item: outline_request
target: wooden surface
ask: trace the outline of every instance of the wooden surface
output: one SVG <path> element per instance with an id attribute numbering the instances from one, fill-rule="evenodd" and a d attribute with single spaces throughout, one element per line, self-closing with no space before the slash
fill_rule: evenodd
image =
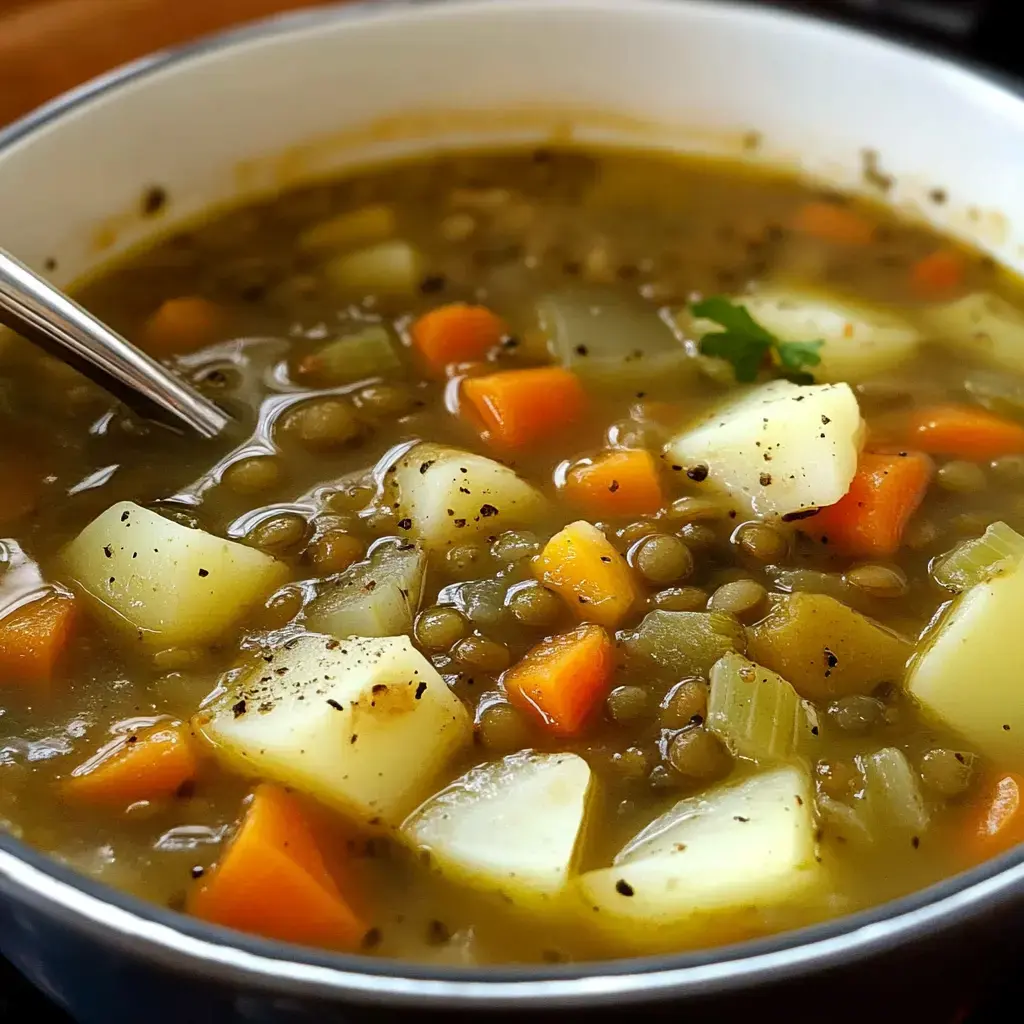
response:
<path id="1" fill-rule="evenodd" d="M 250 20 L 293 9 L 323 5 L 328 0 L 0 0 L 0 124 L 10 121 L 60 93 L 95 76 L 148 53 Z"/>

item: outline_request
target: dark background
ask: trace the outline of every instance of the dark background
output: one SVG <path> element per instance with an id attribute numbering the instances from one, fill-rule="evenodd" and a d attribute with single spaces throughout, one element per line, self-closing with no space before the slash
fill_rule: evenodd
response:
<path id="1" fill-rule="evenodd" d="M 244 20 L 292 7 L 313 5 L 318 0 L 132 0 L 0 0 L 0 125 L 66 88 L 144 53 Z M 957 54 L 1024 79 L 1024 47 L 1012 24 L 1024 11 L 1024 0 L 806 0 L 802 2 L 763 0 L 766 5 L 786 7 L 870 27 Z M 987 994 L 980 1005 L 968 1009 L 951 1005 L 947 1019 L 934 1022 L 914 1021 L 907 1024 L 992 1024 L 1003 1019 L 1023 1019 L 1024 981 L 1012 948 L 1007 948 L 1002 973 L 1006 981 Z M 0 959 L 0 1024 L 73 1024 Z M 895 1018 L 880 1005 L 876 1019 L 885 1023 Z M 126 1017 L 131 1013 L 145 1014 L 145 1007 L 126 1008 Z"/>

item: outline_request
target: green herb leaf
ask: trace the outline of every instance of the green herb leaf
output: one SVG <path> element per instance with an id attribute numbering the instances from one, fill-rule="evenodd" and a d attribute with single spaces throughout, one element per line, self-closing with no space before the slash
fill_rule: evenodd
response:
<path id="1" fill-rule="evenodd" d="M 772 342 L 731 331 L 723 331 L 706 334 L 701 341 L 700 348 L 703 354 L 724 359 L 732 365 L 738 382 L 747 383 L 755 381 L 767 355 L 772 350 Z"/>
<path id="2" fill-rule="evenodd" d="M 696 317 L 709 320 L 721 326 L 724 330 L 708 332 L 700 340 L 699 346 L 702 354 L 723 359 L 732 364 L 738 383 L 749 383 L 755 381 L 768 356 L 779 375 L 799 384 L 810 384 L 814 382 L 813 375 L 805 369 L 821 363 L 820 351 L 825 341 L 797 342 L 781 341 L 752 318 L 746 307 L 723 296 L 714 296 L 690 305 L 691 313 Z"/>

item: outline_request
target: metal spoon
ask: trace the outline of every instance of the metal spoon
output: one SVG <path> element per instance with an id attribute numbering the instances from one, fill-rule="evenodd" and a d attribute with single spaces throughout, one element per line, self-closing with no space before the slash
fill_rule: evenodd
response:
<path id="1" fill-rule="evenodd" d="M 112 330 L 4 250 L 0 248 L 0 322 L 78 370 L 144 416 L 178 427 L 183 424 L 207 438 L 215 437 L 230 423 L 230 417 L 204 396 Z"/>

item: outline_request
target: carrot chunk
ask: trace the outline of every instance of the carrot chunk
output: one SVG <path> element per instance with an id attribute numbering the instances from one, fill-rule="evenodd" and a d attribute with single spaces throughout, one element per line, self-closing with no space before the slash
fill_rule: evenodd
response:
<path id="1" fill-rule="evenodd" d="M 58 661 L 70 638 L 76 607 L 75 600 L 70 594 L 55 591 L 16 609 L 0 620 L 0 685 L 25 683 L 39 685 L 48 683 L 52 677 Z"/>
<path id="2" fill-rule="evenodd" d="M 64 796 L 77 802 L 122 809 L 138 801 L 167 799 L 178 793 L 182 786 L 192 781 L 197 774 L 198 762 L 191 737 L 185 725 L 156 725 L 145 732 L 125 735 L 107 745 L 91 758 L 75 769 L 62 785 Z"/>
<path id="3" fill-rule="evenodd" d="M 1024 425 L 974 406 L 950 404 L 923 408 L 911 414 L 907 427 L 908 443 L 925 452 L 946 455 L 969 460 L 987 460 L 1006 455 L 1024 452 Z"/>
<path id="4" fill-rule="evenodd" d="M 587 521 L 581 520 L 566 527 L 550 539 L 533 565 L 536 578 L 558 593 L 580 620 L 594 622 L 613 630 L 630 611 L 639 596 L 629 566 L 600 530 Z"/>
<path id="5" fill-rule="evenodd" d="M 367 929 L 346 900 L 326 866 L 313 829 L 301 805 L 285 788 L 263 783 L 256 790 L 241 828 L 214 869 L 190 895 L 189 910 L 196 916 L 224 926 L 288 942 L 350 950 L 356 948 Z"/>
<path id="6" fill-rule="evenodd" d="M 972 864 L 993 857 L 1024 841 L 1024 777 L 1016 774 L 1006 774 L 998 779 L 985 793 L 981 807 L 969 820 L 967 835 L 967 853 Z"/>
<path id="7" fill-rule="evenodd" d="M 848 208 L 827 201 L 812 201 L 803 206 L 794 218 L 793 227 L 797 232 L 829 243 L 854 246 L 862 246 L 870 244 L 875 237 L 876 225 L 861 214 Z"/>
<path id="8" fill-rule="evenodd" d="M 914 264 L 911 270 L 911 283 L 915 290 L 922 295 L 928 297 L 938 296 L 958 288 L 964 281 L 967 266 L 964 256 L 955 249 L 943 248 L 934 251 Z"/>
<path id="9" fill-rule="evenodd" d="M 567 500 L 597 516 L 633 516 L 654 513 L 665 503 L 655 458 L 645 450 L 612 451 L 592 461 L 575 466 L 567 474 L 563 490 Z"/>
<path id="10" fill-rule="evenodd" d="M 486 307 L 455 303 L 437 308 L 419 317 L 412 325 L 410 332 L 411 340 L 430 371 L 435 375 L 443 376 L 448 365 L 483 359 L 489 350 L 499 344 L 507 331 L 504 322 Z"/>
<path id="11" fill-rule="evenodd" d="M 543 367 L 508 371 L 465 380 L 462 385 L 462 398 L 483 428 L 485 438 L 503 447 L 522 447 L 541 440 L 577 421 L 583 414 L 586 403 L 585 393 L 579 379 L 568 370 L 558 367 Z"/>
<path id="12" fill-rule="evenodd" d="M 833 505 L 822 508 L 817 515 L 802 524 L 806 533 L 823 541 L 839 553 L 853 557 L 881 557 L 894 554 L 899 548 L 905 528 L 924 497 L 934 471 L 932 460 L 923 452 L 902 452 L 891 454 L 863 452 L 859 459 L 857 471 L 846 495 Z"/>
<path id="13" fill-rule="evenodd" d="M 209 300 L 196 296 L 188 296 L 166 300 L 149 318 L 143 328 L 142 337 L 144 346 L 151 355 L 162 357 L 194 351 L 216 341 L 223 327 L 224 317 L 221 308 Z"/>
<path id="14" fill-rule="evenodd" d="M 530 650 L 521 661 L 503 674 L 502 683 L 511 702 L 531 712 L 553 733 L 564 736 L 575 735 L 579 732 L 608 693 L 614 669 L 614 645 L 605 630 L 598 625 L 586 624 L 569 633 L 549 638 Z"/>

